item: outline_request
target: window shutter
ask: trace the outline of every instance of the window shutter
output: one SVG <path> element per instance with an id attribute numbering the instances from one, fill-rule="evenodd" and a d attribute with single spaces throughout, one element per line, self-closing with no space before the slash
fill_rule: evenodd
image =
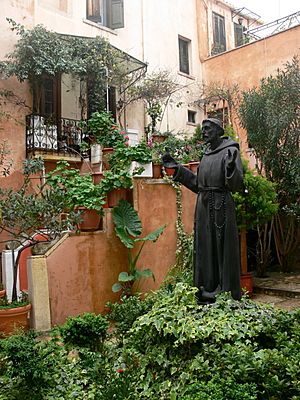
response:
<path id="1" fill-rule="evenodd" d="M 243 25 L 242 25 L 235 23 L 234 22 L 234 27 L 235 41 L 235 45 L 236 47 L 240 46 L 244 44 L 243 36 Z"/>
<path id="2" fill-rule="evenodd" d="M 188 48 L 189 42 L 179 38 L 179 67 L 180 71 L 184 73 L 189 74 L 189 57 Z"/>
<path id="3" fill-rule="evenodd" d="M 219 15 L 215 13 L 213 13 L 213 37 L 214 47 L 212 52 L 213 54 L 217 54 L 226 50 L 226 46 L 225 25 L 225 21 L 224 17 Z"/>
<path id="4" fill-rule="evenodd" d="M 87 0 L 87 19 L 88 19 L 94 22 L 101 22 L 100 2 L 99 0 Z"/>
<path id="5" fill-rule="evenodd" d="M 112 29 L 116 29 L 123 28 L 124 26 L 124 9 L 123 0 L 107 0 L 107 6 L 108 26 Z"/>

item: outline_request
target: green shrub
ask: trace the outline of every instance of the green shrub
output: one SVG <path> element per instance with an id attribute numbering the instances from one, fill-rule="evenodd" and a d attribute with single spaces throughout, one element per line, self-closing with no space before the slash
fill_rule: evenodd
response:
<path id="1" fill-rule="evenodd" d="M 138 317 L 144 314 L 149 311 L 152 305 L 152 300 L 148 297 L 147 300 L 142 300 L 139 295 L 128 296 L 123 296 L 120 303 L 116 303 L 108 302 L 107 306 L 109 310 L 108 318 L 114 322 L 116 327 L 116 333 L 119 337 L 127 333 L 132 326 Z"/>
<path id="2" fill-rule="evenodd" d="M 76 317 L 69 317 L 64 325 L 59 328 L 59 331 L 66 346 L 69 347 L 81 347 L 88 348 L 92 350 L 96 350 L 101 348 L 103 341 L 106 336 L 109 323 L 106 317 L 102 316 L 101 314 L 97 315 L 93 313 L 86 313 Z"/>
<path id="3" fill-rule="evenodd" d="M 15 335 L 0 341 L 0 399 L 10 400 L 11 399 L 34 400 L 43 399 L 42 392 L 49 384 L 52 374 L 54 374 L 58 364 L 58 354 L 63 350 L 54 341 L 47 342 L 43 340 L 39 340 L 36 333 L 30 332 L 25 334 Z"/>
<path id="4" fill-rule="evenodd" d="M 178 283 L 173 290 L 164 290 L 156 294 L 156 300 L 150 311 L 137 319 L 125 340 L 124 357 L 128 355 L 135 358 L 141 376 L 134 387 L 140 394 L 140 398 L 175 399 L 183 399 L 188 387 L 193 385 L 210 388 L 211 393 L 203 391 L 203 397 L 191 397 L 193 392 L 187 392 L 187 399 L 210 398 L 215 399 L 241 399 L 243 391 L 246 399 L 280 399 L 300 396 L 299 377 L 300 353 L 299 337 L 300 333 L 300 312 L 289 313 L 276 310 L 270 306 L 260 306 L 244 296 L 241 301 L 235 301 L 226 293 L 219 295 L 215 304 L 208 306 L 197 306 L 195 296 L 196 288 L 192 288 L 183 283 Z M 224 383 L 231 382 L 229 386 Z"/>

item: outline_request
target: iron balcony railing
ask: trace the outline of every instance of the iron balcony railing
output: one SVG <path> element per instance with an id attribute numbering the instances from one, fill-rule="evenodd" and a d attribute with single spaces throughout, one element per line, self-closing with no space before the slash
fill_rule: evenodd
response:
<path id="1" fill-rule="evenodd" d="M 26 146 L 27 154 L 37 151 L 41 151 L 47 153 L 55 153 L 59 155 L 82 156 L 80 144 L 87 140 L 87 135 L 80 126 L 80 121 L 66 118 L 47 118 L 36 114 L 26 115 Z"/>

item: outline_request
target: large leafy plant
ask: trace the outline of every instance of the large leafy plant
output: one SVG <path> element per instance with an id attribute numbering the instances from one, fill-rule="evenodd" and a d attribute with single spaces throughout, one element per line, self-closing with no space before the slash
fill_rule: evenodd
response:
<path id="1" fill-rule="evenodd" d="M 59 186 L 51 186 L 44 182 L 43 169 L 43 161 L 38 159 L 24 161 L 24 180 L 22 185 L 17 190 L 14 188 L 0 189 L 0 232 L 5 232 L 7 236 L 7 242 L 9 247 L 16 256 L 13 259 L 13 276 L 12 299 L 13 303 L 17 301 L 17 286 L 18 268 L 20 257 L 24 250 L 41 242 L 51 242 L 60 236 L 63 231 L 73 229 L 79 221 L 79 214 L 71 210 L 65 219 L 61 219 L 61 214 L 65 211 L 68 206 L 68 200 L 64 193 Z M 32 184 L 31 177 L 40 176 L 41 184 L 36 187 Z"/>
<path id="2" fill-rule="evenodd" d="M 112 288 L 113 292 L 117 292 L 121 290 L 126 294 L 132 294 L 133 286 L 134 282 L 138 281 L 142 278 L 147 278 L 151 277 L 154 278 L 152 271 L 148 268 L 141 270 L 137 268 L 137 263 L 146 242 L 149 241 L 155 242 L 163 232 L 165 228 L 165 225 L 158 228 L 144 237 L 139 237 L 142 233 L 142 224 L 137 212 L 127 201 L 121 200 L 118 205 L 113 210 L 113 220 L 115 224 L 115 230 L 116 234 L 127 249 L 128 251 L 128 272 L 126 271 L 119 273 L 118 282 L 114 284 Z M 139 243 L 141 244 L 136 253 L 134 253 L 134 246 Z"/>
<path id="3" fill-rule="evenodd" d="M 104 147 L 114 147 L 118 143 L 125 143 L 125 136 L 121 133 L 116 124 L 113 118 L 111 113 L 106 111 L 98 111 L 93 113 L 86 123 L 86 127 L 89 135 L 95 138 L 96 142 Z"/>
<path id="4" fill-rule="evenodd" d="M 279 206 L 279 214 L 274 217 L 273 230 L 278 260 L 283 271 L 288 271 L 291 267 L 291 255 L 298 245 L 297 234 L 300 212 L 300 205 L 299 201 L 300 195 L 300 177 L 299 173 L 300 167 L 299 149 L 300 137 L 300 116 L 299 112 L 300 96 L 300 73 L 299 60 L 295 58 L 287 64 L 283 70 L 278 70 L 276 75 L 262 79 L 259 87 L 244 92 L 239 112 L 242 125 L 247 131 L 249 144 L 252 148 L 257 159 L 260 172 L 265 173 L 267 178 L 276 184 Z"/>
<path id="5" fill-rule="evenodd" d="M 80 170 L 73 168 L 72 169 L 67 161 L 60 161 L 55 169 L 47 174 L 47 185 L 53 188 L 56 187 L 61 189 L 64 194 L 67 205 L 67 208 L 73 210 L 79 207 L 96 210 L 101 214 L 103 212 L 104 198 L 102 191 L 99 185 L 94 185 L 91 174 L 84 175 L 80 175 Z"/>

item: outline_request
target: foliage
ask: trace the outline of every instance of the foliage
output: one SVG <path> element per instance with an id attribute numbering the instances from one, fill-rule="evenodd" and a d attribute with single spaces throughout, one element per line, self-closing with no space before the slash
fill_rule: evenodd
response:
<path id="1" fill-rule="evenodd" d="M 69 163 L 65 161 L 59 161 L 55 169 L 47 174 L 46 179 L 47 185 L 52 188 L 57 188 L 62 191 L 66 202 L 66 209 L 73 210 L 82 206 L 87 208 L 96 210 L 100 213 L 103 213 L 104 196 L 99 185 L 94 185 L 91 175 L 80 175 L 80 171 L 75 168 L 71 168 Z"/>
<path id="2" fill-rule="evenodd" d="M 10 150 L 8 146 L 7 141 L 1 141 L 0 144 L 0 174 L 4 176 L 4 177 L 9 176 L 12 165 L 12 160 L 7 158 L 10 153 Z"/>
<path id="3" fill-rule="evenodd" d="M 95 139 L 96 143 L 100 144 L 104 147 L 113 147 L 119 143 L 125 143 L 125 137 L 120 131 L 117 126 L 113 118 L 111 113 L 106 111 L 99 111 L 93 113 L 86 123 L 83 120 L 82 125 L 85 125 L 89 135 Z"/>
<path id="4" fill-rule="evenodd" d="M 167 151 L 180 163 L 186 163 L 190 161 L 200 161 L 204 153 L 205 148 L 203 144 L 197 135 L 197 132 L 195 131 L 194 135 L 189 138 L 184 134 L 178 134 L 176 135 L 168 133 L 167 138 L 161 143 L 157 142 L 153 142 L 150 138 L 148 143 L 152 153 L 152 162 L 161 162 L 161 158 L 163 154 Z"/>
<path id="5" fill-rule="evenodd" d="M 151 121 L 147 129 L 153 133 L 156 130 L 157 122 L 161 120 L 166 106 L 173 94 L 180 90 L 182 87 L 168 70 L 158 70 L 149 74 L 142 79 L 135 85 L 133 85 L 128 89 L 126 98 L 119 113 L 124 110 L 124 108 L 130 104 L 140 100 L 143 100 L 146 106 L 146 112 L 150 117 Z"/>
<path id="6" fill-rule="evenodd" d="M 127 201 L 121 200 L 116 208 L 115 206 L 112 213 L 116 234 L 124 245 L 128 250 L 128 272 L 121 272 L 118 278 L 118 282 L 113 285 L 113 291 L 117 292 L 121 290 L 126 294 L 132 294 L 132 287 L 134 283 L 142 278 L 155 277 L 149 268 L 141 270 L 137 268 L 137 264 L 142 251 L 146 242 L 149 241 L 155 242 L 163 232 L 165 228 L 165 225 L 158 228 L 154 231 L 143 237 L 140 237 L 142 230 L 142 224 L 137 212 Z M 135 244 L 142 242 L 135 254 L 133 250 Z"/>
<path id="7" fill-rule="evenodd" d="M 299 363 L 299 350 L 300 316 L 299 311 L 288 313 L 275 310 L 267 306 L 260 306 L 244 297 L 241 301 L 234 301 L 226 294 L 220 295 L 214 305 L 197 307 L 195 295 L 196 289 L 179 282 L 172 291 L 156 294 L 157 299 L 149 312 L 141 316 L 133 326 L 125 341 L 126 351 L 137 358 L 140 377 L 136 383 L 136 387 L 142 398 L 182 398 L 186 395 L 191 396 L 192 387 L 206 387 L 208 398 L 222 398 L 220 394 L 232 393 L 232 399 L 241 399 L 243 386 L 245 390 L 245 398 L 263 399 L 270 398 L 297 398 L 300 389 L 297 383 L 297 363 Z"/>
<path id="8" fill-rule="evenodd" d="M 111 170 L 107 170 L 103 172 L 103 178 L 99 184 L 99 187 L 102 194 L 105 195 L 115 189 L 119 189 L 123 188 L 128 189 L 133 189 L 132 175 L 129 170 L 121 169 L 121 170 L 114 172 Z"/>
<path id="9" fill-rule="evenodd" d="M 63 191 L 58 186 L 48 186 L 43 183 L 42 170 L 43 172 L 43 161 L 39 159 L 33 159 L 24 161 L 24 180 L 22 184 L 18 189 L 12 188 L 0 189 L 0 231 L 5 231 L 8 235 L 7 243 L 10 242 L 10 247 L 14 250 L 18 247 L 18 252 L 15 258 L 13 267 L 14 273 L 12 301 L 17 301 L 17 292 L 16 287 L 19 259 L 23 251 L 27 248 L 34 246 L 40 242 L 50 242 L 58 238 L 63 231 L 73 229 L 79 219 L 78 213 L 71 211 L 66 219 L 62 220 L 61 215 L 65 210 L 68 204 L 68 200 L 65 196 Z M 41 184 L 33 188 L 30 177 L 34 175 L 38 174 Z M 40 236 L 32 236 L 38 234 Z"/>
<path id="10" fill-rule="evenodd" d="M 237 222 L 239 229 L 243 228 L 248 229 L 254 228 L 255 226 L 263 224 L 270 220 L 277 211 L 278 209 L 278 205 L 276 201 L 277 198 L 274 184 L 262 176 L 256 175 L 249 168 L 245 160 L 243 163 L 243 171 L 244 175 L 243 184 L 244 186 L 243 191 L 233 193 L 235 204 L 237 218 Z"/>
<path id="11" fill-rule="evenodd" d="M 97 315 L 93 313 L 86 313 L 75 317 L 69 317 L 64 325 L 59 328 L 60 334 L 64 342 L 67 347 L 83 347 L 95 351 L 100 349 L 104 340 L 106 336 L 109 323 L 108 324 L 107 318 L 101 315 L 102 314 Z"/>
<path id="12" fill-rule="evenodd" d="M 195 294 L 197 289 L 191 287 L 179 279 L 174 280 L 180 283 L 165 285 L 157 292 L 146 298 L 144 302 L 138 297 L 123 298 L 121 304 L 114 304 L 109 318 L 114 317 L 120 330 L 120 341 L 108 336 L 102 345 L 100 351 L 91 351 L 84 346 L 67 351 L 64 343 L 55 338 L 51 340 L 33 336 L 24 335 L 11 337 L 0 342 L 0 400 L 11 400 L 19 398 L 26 400 L 83 399 L 112 400 L 141 400 L 152 399 L 219 400 L 228 399 L 237 400 L 298 399 L 300 395 L 299 378 L 300 348 L 300 311 L 279 311 L 270 306 L 256 304 L 244 296 L 241 301 L 233 301 L 227 292 L 219 295 L 215 304 L 208 306 L 197 306 Z M 50 336 L 58 334 L 56 329 Z"/>
<path id="13" fill-rule="evenodd" d="M 109 302 L 106 305 L 109 311 L 107 316 L 110 320 L 114 322 L 116 329 L 115 334 L 120 337 L 121 337 L 128 332 L 138 317 L 144 314 L 149 311 L 151 307 L 153 302 L 151 296 L 147 296 L 145 300 L 141 299 L 141 296 L 137 294 L 130 296 L 122 296 L 120 303 L 118 302 L 115 303 Z"/>
<path id="14" fill-rule="evenodd" d="M 111 170 L 114 172 L 117 172 L 122 169 L 126 169 L 128 170 L 132 162 L 135 161 L 141 164 L 146 164 L 150 162 L 152 158 L 150 149 L 145 142 L 142 141 L 136 145 L 132 146 L 127 146 L 121 143 L 115 146 L 114 151 L 109 158 L 109 162 L 111 166 Z"/>
<path id="15" fill-rule="evenodd" d="M 243 93 L 243 99 L 240 109 L 240 116 L 242 125 L 247 131 L 249 142 L 256 156 L 261 163 L 261 168 L 265 171 L 267 178 L 276 183 L 280 207 L 299 216 L 300 183 L 299 179 L 300 161 L 299 156 L 300 122 L 299 106 L 300 100 L 300 72 L 298 59 L 294 58 L 291 62 L 287 63 L 284 70 L 278 70 L 277 75 L 262 79 L 259 87 Z"/>
<path id="16" fill-rule="evenodd" d="M 43 399 L 42 393 L 44 388 L 48 387 L 51 378 L 59 364 L 57 357 L 59 354 L 58 348 L 55 343 L 50 342 L 46 342 L 37 338 L 37 333 L 33 332 L 23 333 L 18 335 L 12 336 L 0 342 L 0 380 L 2 380 L 3 392 L 0 388 L 0 399 L 11 400 L 16 398 L 39 400 Z"/>
<path id="17" fill-rule="evenodd" d="M 110 44 L 105 38 L 98 36 L 94 38 L 86 38 L 59 34 L 48 30 L 42 25 L 37 25 L 32 29 L 28 30 L 11 19 L 7 18 L 12 30 L 20 37 L 13 51 L 7 57 L 5 61 L 0 62 L 0 72 L 7 77 L 15 75 L 20 82 L 28 80 L 33 88 L 39 90 L 39 84 L 43 76 L 58 76 L 63 73 L 72 75 L 88 81 L 89 108 L 93 113 L 105 108 L 103 101 L 106 88 L 112 81 L 114 85 L 125 86 L 130 86 L 130 83 L 138 81 L 144 73 L 144 69 L 135 73 L 128 73 L 128 63 L 124 61 L 124 55 Z"/>

